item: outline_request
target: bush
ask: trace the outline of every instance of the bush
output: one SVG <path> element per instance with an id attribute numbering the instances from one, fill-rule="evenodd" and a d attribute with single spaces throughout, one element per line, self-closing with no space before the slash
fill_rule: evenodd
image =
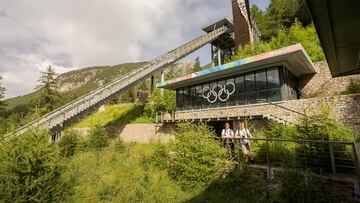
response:
<path id="1" fill-rule="evenodd" d="M 227 160 L 226 149 L 221 147 L 219 143 L 213 139 L 213 133 L 206 124 L 200 124 L 183 123 L 179 124 L 175 135 L 176 139 L 171 147 L 171 151 L 169 171 L 170 176 L 180 184 L 185 191 L 196 191 L 205 186 L 209 185 L 214 180 L 226 174 L 233 167 L 233 163 Z"/>
<path id="2" fill-rule="evenodd" d="M 214 181 L 201 193 L 187 202 L 192 203 L 215 202 L 213 203 L 222 202 L 272 202 L 268 200 L 270 195 L 270 191 L 267 182 L 252 171 L 245 167 L 244 170 L 240 171 L 235 170 L 231 172 L 224 178 L 220 178 Z"/>
<path id="3" fill-rule="evenodd" d="M 101 125 L 97 124 L 98 125 L 95 125 L 90 129 L 88 142 L 88 146 L 90 149 L 94 149 L 98 150 L 107 146 L 108 146 L 109 142 L 109 138 L 106 131 Z"/>
<path id="4" fill-rule="evenodd" d="M 30 132 L 30 131 L 22 135 L 7 140 L 0 144 L 0 202 L 52 202 L 61 201 L 62 196 L 66 189 L 65 185 L 61 178 L 62 167 L 59 152 L 54 144 L 50 143 L 48 133 L 44 131 L 38 131 Z"/>
<path id="5" fill-rule="evenodd" d="M 351 80 L 345 91 L 345 92 L 342 93 L 346 94 L 351 94 L 360 93 L 360 80 L 356 80 L 352 79 Z"/>
<path id="6" fill-rule="evenodd" d="M 125 147 L 126 148 L 124 143 L 121 138 L 116 138 L 116 139 L 111 142 L 113 143 L 111 143 L 113 148 L 116 152 L 120 152 L 121 153 L 125 151 Z"/>
<path id="7" fill-rule="evenodd" d="M 303 172 L 296 170 L 288 170 L 281 175 L 280 180 L 280 185 L 279 190 L 277 195 L 277 199 L 281 202 L 326 202 L 326 203 L 332 200 L 332 190 L 326 182 L 325 178 L 316 175 L 308 171 Z"/>
<path id="8" fill-rule="evenodd" d="M 66 158 L 74 155 L 76 150 L 77 150 L 77 146 L 79 141 L 79 137 L 78 133 L 74 130 L 68 130 L 64 131 L 59 143 L 58 144 L 58 145 L 60 148 L 62 156 Z"/>

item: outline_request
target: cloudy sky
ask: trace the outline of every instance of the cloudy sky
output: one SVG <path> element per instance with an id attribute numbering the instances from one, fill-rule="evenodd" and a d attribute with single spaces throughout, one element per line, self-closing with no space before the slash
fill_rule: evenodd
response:
<path id="1" fill-rule="evenodd" d="M 231 17 L 231 0 L 75 0 L 31 0 L 0 0 L 0 74 L 4 79 L 0 82 L 7 88 L 6 99 L 31 92 L 37 84 L 37 80 L 40 74 L 48 65 L 52 65 L 58 73 L 64 72 L 79 68 L 100 65 L 113 65 L 127 62 L 144 61 L 171 50 L 202 33 L 201 28 L 224 17 Z M 187 58 L 189 61 L 199 55 L 203 64 L 209 62 L 209 47 L 205 47 Z M 256 3 L 261 8 L 265 8 L 270 0 L 252 0 L 251 3 Z"/>

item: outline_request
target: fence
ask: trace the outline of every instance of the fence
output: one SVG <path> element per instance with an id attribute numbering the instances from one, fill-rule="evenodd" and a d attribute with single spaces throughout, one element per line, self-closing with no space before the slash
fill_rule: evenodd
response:
<path id="1" fill-rule="evenodd" d="M 274 169 L 282 169 L 287 168 L 303 170 L 309 170 L 315 173 L 328 176 L 339 177 L 351 179 L 354 181 L 355 192 L 359 195 L 359 161 L 358 156 L 360 145 L 357 143 L 345 141 L 332 141 L 312 140 L 290 139 L 278 139 L 256 138 L 243 139 L 239 138 L 228 139 L 218 138 L 224 146 L 229 148 L 232 156 L 239 164 L 244 163 L 244 157 L 241 144 L 244 140 L 249 140 L 251 152 L 251 156 L 254 158 L 254 162 L 250 161 L 248 164 L 266 168 L 267 174 L 267 178 L 271 179 L 275 176 L 273 173 Z"/>

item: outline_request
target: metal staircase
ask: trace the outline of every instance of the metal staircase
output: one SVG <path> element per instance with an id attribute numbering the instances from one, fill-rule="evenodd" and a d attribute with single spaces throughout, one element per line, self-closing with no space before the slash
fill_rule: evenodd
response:
<path id="1" fill-rule="evenodd" d="M 135 85 L 149 77 L 155 73 L 160 71 L 188 55 L 219 37 L 221 35 L 228 31 L 227 27 L 223 26 L 207 34 L 201 36 L 163 55 L 152 60 L 125 76 L 120 77 L 109 83 L 53 111 L 32 122 L 21 127 L 15 131 L 4 136 L 5 139 L 11 136 L 21 134 L 32 128 L 40 126 L 48 129 L 54 133 L 60 131 L 65 127 L 72 123 L 76 120 L 86 115 L 95 110 L 100 106 L 107 102 L 112 98 L 128 90 Z"/>

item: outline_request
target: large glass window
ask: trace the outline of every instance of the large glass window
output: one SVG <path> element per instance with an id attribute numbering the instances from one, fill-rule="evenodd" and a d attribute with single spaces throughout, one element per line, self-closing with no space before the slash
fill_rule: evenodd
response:
<path id="1" fill-rule="evenodd" d="M 181 110 L 183 107 L 183 100 L 182 102 L 183 94 L 183 89 L 181 88 L 177 90 L 176 101 L 177 108 Z"/>
<path id="2" fill-rule="evenodd" d="M 221 106 L 226 106 L 226 102 L 229 98 L 229 96 L 228 92 L 226 88 L 226 84 L 225 80 L 221 80 L 219 81 L 218 81 L 216 93 L 217 95 L 217 101 L 220 105 Z"/>
<path id="3" fill-rule="evenodd" d="M 241 75 L 235 78 L 236 89 L 237 99 L 237 104 L 242 105 L 240 104 L 245 104 L 246 102 L 245 94 L 246 94 L 245 84 L 244 75 Z"/>
<path id="4" fill-rule="evenodd" d="M 191 86 L 189 89 L 190 103 L 190 105 L 189 103 L 191 109 L 195 108 L 197 104 L 196 103 L 196 99 L 195 95 L 196 91 L 195 86 Z"/>
<path id="5" fill-rule="evenodd" d="M 283 99 L 297 98 L 296 79 L 290 72 L 285 69 L 281 69 L 278 67 L 273 67 L 268 69 L 232 76 L 215 81 L 208 82 L 178 89 L 177 92 L 177 108 L 184 109 L 206 108 L 230 105 L 241 105 L 246 104 L 279 101 Z M 284 88 L 285 98 L 282 94 L 281 88 Z M 282 76 L 280 80 L 280 75 Z"/>
<path id="6" fill-rule="evenodd" d="M 197 85 L 196 88 L 195 99 L 196 97 L 195 101 L 196 99 L 196 106 L 197 108 L 201 108 L 203 104 L 202 89 L 202 85 Z"/>
<path id="7" fill-rule="evenodd" d="M 249 73 L 245 75 L 245 83 L 246 93 L 245 95 L 246 101 L 248 104 L 252 103 L 256 103 L 257 94 L 256 91 L 256 82 L 254 73 Z"/>
<path id="8" fill-rule="evenodd" d="M 236 87 L 234 78 L 230 78 L 226 79 L 226 90 L 228 91 L 229 95 L 229 97 L 227 101 L 226 102 L 228 106 L 235 105 L 236 103 L 236 97 L 237 99 L 236 94 L 237 96 L 236 91 Z"/>
<path id="9" fill-rule="evenodd" d="M 190 99 L 191 99 L 189 95 L 189 91 L 188 87 L 185 87 L 183 90 L 183 101 L 184 107 L 182 108 L 187 109 L 191 108 L 190 107 Z"/>
<path id="10" fill-rule="evenodd" d="M 267 101 L 268 99 L 268 90 L 267 86 L 266 71 L 259 71 L 255 73 L 256 83 L 257 93 L 257 97 L 256 99 L 257 103 L 262 103 Z"/>
<path id="11" fill-rule="evenodd" d="M 210 88 L 208 92 L 206 92 L 208 97 L 207 98 L 210 107 L 214 107 L 218 106 L 217 91 L 218 93 L 219 88 L 217 86 L 217 82 L 213 82 L 211 83 L 210 84 Z"/>

